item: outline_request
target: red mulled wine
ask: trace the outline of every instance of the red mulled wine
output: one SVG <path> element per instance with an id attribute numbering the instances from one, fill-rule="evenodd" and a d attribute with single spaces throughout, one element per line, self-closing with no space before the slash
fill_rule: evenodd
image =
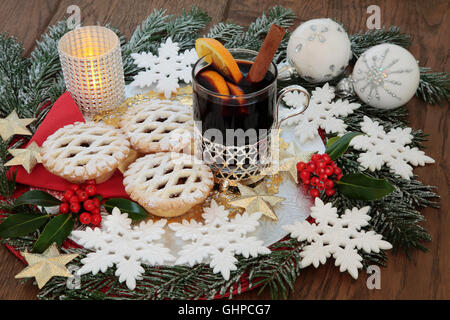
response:
<path id="1" fill-rule="evenodd" d="M 198 125 L 201 121 L 201 132 L 202 136 L 208 129 L 218 129 L 225 138 L 227 134 L 227 129 L 236 130 L 240 129 L 244 131 L 251 129 L 256 130 L 258 135 L 257 140 L 264 138 L 274 123 L 276 98 L 276 75 L 270 69 L 266 74 L 263 80 L 257 83 L 251 83 L 246 81 L 246 77 L 252 65 L 251 61 L 236 60 L 244 78 L 239 83 L 235 84 L 231 83 L 231 80 L 224 77 L 227 82 L 230 89 L 230 95 L 219 94 L 215 84 L 211 83 L 211 79 L 203 76 L 204 72 L 209 70 L 216 71 L 212 65 L 207 66 L 200 70 L 195 75 L 193 100 L 194 120 L 197 121 L 197 128 L 200 129 Z M 223 145 L 236 145 L 236 142 L 222 141 Z M 257 142 L 255 141 L 249 141 L 245 144 Z"/>

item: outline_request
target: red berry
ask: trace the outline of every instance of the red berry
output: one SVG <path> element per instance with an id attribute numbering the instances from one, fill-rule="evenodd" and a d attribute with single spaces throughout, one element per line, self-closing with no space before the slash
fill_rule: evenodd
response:
<path id="1" fill-rule="evenodd" d="M 327 196 L 331 196 L 335 194 L 336 192 L 336 190 L 334 189 L 327 189 L 326 188 L 325 193 Z"/>
<path id="2" fill-rule="evenodd" d="M 310 178 L 310 172 L 306 170 L 304 170 L 300 172 L 300 176 L 303 181 L 311 179 Z"/>
<path id="3" fill-rule="evenodd" d="M 64 194 L 64 198 L 66 201 L 70 201 L 71 197 L 74 196 L 74 192 L 71 190 L 67 190 Z"/>
<path id="4" fill-rule="evenodd" d="M 322 154 L 322 160 L 326 162 L 327 163 L 328 163 L 332 160 L 331 159 L 329 155 L 325 153 L 326 154 Z"/>
<path id="5" fill-rule="evenodd" d="M 85 190 L 89 197 L 90 196 L 94 196 L 96 193 L 96 187 L 93 185 L 89 185 L 87 186 L 86 186 Z"/>
<path id="6" fill-rule="evenodd" d="M 339 176 L 338 174 L 336 179 L 339 180 L 343 177 L 343 174 L 339 174 Z"/>
<path id="7" fill-rule="evenodd" d="M 321 191 L 325 189 L 325 186 L 323 182 L 322 182 L 317 185 L 317 189 Z"/>
<path id="8" fill-rule="evenodd" d="M 302 171 L 302 170 L 306 169 L 306 165 L 307 167 L 306 163 L 301 161 L 302 162 L 298 162 L 296 166 L 298 171 Z"/>
<path id="9" fill-rule="evenodd" d="M 326 163 L 325 162 L 321 160 L 322 161 L 318 161 L 317 163 L 317 167 L 320 169 L 324 169 L 326 167 Z"/>
<path id="10" fill-rule="evenodd" d="M 320 180 L 323 181 L 327 180 L 328 176 L 324 173 L 324 174 L 319 175 Z"/>
<path id="11" fill-rule="evenodd" d="M 95 208 L 90 212 L 93 214 L 98 214 L 99 216 L 100 212 L 100 209 L 99 208 Z"/>
<path id="12" fill-rule="evenodd" d="M 310 184 L 310 180 L 309 179 L 307 180 L 303 180 L 303 182 L 305 185 L 309 185 Z"/>
<path id="13" fill-rule="evenodd" d="M 324 175 L 325 175 L 325 169 L 323 168 L 319 168 L 317 172 L 319 176 Z"/>
<path id="14" fill-rule="evenodd" d="M 325 169 L 325 173 L 328 177 L 329 176 L 333 175 L 334 171 L 332 167 L 331 166 L 327 166 Z"/>
<path id="15" fill-rule="evenodd" d="M 335 169 L 334 167 L 334 174 L 339 175 L 343 172 L 342 171 L 340 168 L 336 167 Z"/>
<path id="16" fill-rule="evenodd" d="M 86 183 L 88 185 L 95 185 L 96 183 L 97 182 L 93 179 L 91 180 L 87 180 Z"/>
<path id="17" fill-rule="evenodd" d="M 330 164 L 333 168 L 337 168 L 338 167 L 336 163 L 333 161 L 331 161 Z"/>
<path id="18" fill-rule="evenodd" d="M 74 185 L 71 185 L 70 190 L 74 191 L 75 192 L 79 190 L 80 190 L 80 186 L 76 184 L 72 184 Z"/>
<path id="19" fill-rule="evenodd" d="M 320 159 L 320 155 L 319 154 L 316 154 L 312 155 L 310 160 L 314 162 L 318 161 Z"/>
<path id="20" fill-rule="evenodd" d="M 68 213 L 69 211 L 69 204 L 65 202 L 65 203 L 60 204 L 59 208 L 59 212 L 65 214 L 63 213 Z"/>
<path id="21" fill-rule="evenodd" d="M 91 223 L 91 215 L 87 212 L 83 212 L 79 217 L 79 221 L 83 224 L 87 224 Z"/>
<path id="22" fill-rule="evenodd" d="M 79 203 L 77 202 L 72 202 L 70 205 L 70 211 L 74 213 L 78 213 L 76 212 L 80 211 L 81 207 Z"/>
<path id="23" fill-rule="evenodd" d="M 86 210 L 90 212 L 94 209 L 95 209 L 95 208 L 94 204 L 92 200 L 86 200 L 85 202 L 84 200 L 83 206 L 85 209 Z"/>
<path id="24" fill-rule="evenodd" d="M 71 197 L 70 196 L 69 202 L 72 203 L 79 203 L 79 201 L 78 196 L 74 195 Z"/>
<path id="25" fill-rule="evenodd" d="M 100 199 L 96 198 L 93 198 L 92 200 L 93 202 L 95 207 L 98 208 L 99 208 L 101 204 Z"/>
<path id="26" fill-rule="evenodd" d="M 88 195 L 87 192 L 81 190 L 80 189 L 77 193 L 79 201 L 82 202 L 86 201 L 88 199 Z"/>
<path id="27" fill-rule="evenodd" d="M 313 197 L 314 198 L 319 196 L 320 194 L 319 190 L 318 190 L 314 188 L 312 188 L 309 192 L 311 197 Z"/>
<path id="28" fill-rule="evenodd" d="M 310 161 L 307 165 L 307 170 L 311 172 L 315 172 L 314 171 L 316 168 L 315 164 L 311 162 Z"/>
<path id="29" fill-rule="evenodd" d="M 329 189 L 333 188 L 334 186 L 334 182 L 331 180 L 328 179 L 324 181 L 325 185 L 326 188 Z"/>
<path id="30" fill-rule="evenodd" d="M 93 214 L 90 218 L 90 223 L 96 226 L 99 225 L 102 220 L 102 218 L 100 214 Z"/>
<path id="31" fill-rule="evenodd" d="M 320 181 L 318 177 L 314 177 L 310 179 L 311 183 L 311 185 L 316 186 L 318 185 Z"/>

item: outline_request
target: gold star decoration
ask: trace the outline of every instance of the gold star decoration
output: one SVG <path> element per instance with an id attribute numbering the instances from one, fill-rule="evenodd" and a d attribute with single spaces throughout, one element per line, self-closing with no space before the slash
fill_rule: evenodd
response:
<path id="1" fill-rule="evenodd" d="M 8 149 L 8 152 L 14 156 L 14 158 L 7 162 L 4 166 L 22 165 L 29 175 L 37 163 L 42 163 L 41 154 L 41 149 L 34 141 L 26 148 L 12 149 Z"/>
<path id="2" fill-rule="evenodd" d="M 286 199 L 281 197 L 270 195 L 263 183 L 262 183 L 257 186 L 258 187 L 252 188 L 239 184 L 237 185 L 241 194 L 240 198 L 236 200 L 231 201 L 229 204 L 236 207 L 240 207 L 245 209 L 249 213 L 259 212 L 273 220 L 277 221 L 278 219 L 272 207 Z"/>
<path id="3" fill-rule="evenodd" d="M 69 277 L 73 276 L 65 266 L 69 262 L 76 258 L 79 254 L 65 254 L 61 255 L 58 250 L 56 243 L 54 243 L 42 254 L 33 254 L 26 251 L 21 253 L 28 263 L 27 267 L 15 276 L 16 279 L 34 277 L 40 290 L 53 276 Z"/>
<path id="4" fill-rule="evenodd" d="M 296 143 L 289 143 L 288 149 L 284 150 L 280 150 L 280 159 L 278 171 L 281 172 L 285 172 L 293 179 L 296 184 L 298 184 L 297 163 L 301 161 L 306 162 L 310 161 L 311 156 L 316 152 L 302 152 L 299 148 Z"/>
<path id="5" fill-rule="evenodd" d="M 0 120 L 0 135 L 4 141 L 5 141 L 15 134 L 28 135 L 32 135 L 32 133 L 25 127 L 33 122 L 35 118 L 20 119 L 14 109 L 6 118 Z"/>

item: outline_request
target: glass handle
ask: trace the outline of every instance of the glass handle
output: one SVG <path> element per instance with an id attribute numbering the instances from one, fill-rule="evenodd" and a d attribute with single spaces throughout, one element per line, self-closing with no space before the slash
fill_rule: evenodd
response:
<path id="1" fill-rule="evenodd" d="M 289 118 L 296 116 L 301 114 L 308 108 L 310 100 L 310 95 L 306 89 L 298 85 L 293 85 L 286 87 L 280 91 L 280 94 L 277 100 L 276 109 L 276 115 L 275 128 L 280 128 L 282 122 Z M 302 106 L 294 107 L 287 109 L 292 112 L 285 112 L 281 118 L 281 120 L 279 116 L 280 106 L 281 106 L 283 97 L 290 92 L 299 92 L 303 93 L 306 97 L 306 102 Z"/>

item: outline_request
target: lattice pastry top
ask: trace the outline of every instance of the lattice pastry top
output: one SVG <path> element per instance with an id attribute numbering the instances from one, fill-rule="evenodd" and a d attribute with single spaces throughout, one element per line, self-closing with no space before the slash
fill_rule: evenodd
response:
<path id="1" fill-rule="evenodd" d="M 71 182 L 76 183 L 81 183 L 87 180 L 94 179 L 99 183 L 109 179 L 122 160 L 127 159 L 130 149 L 130 145 L 125 135 L 113 127 L 103 124 L 91 122 L 77 122 L 59 129 L 54 133 L 48 137 L 42 146 L 42 155 L 43 165 L 52 173 L 62 177 Z"/>
<path id="2" fill-rule="evenodd" d="M 128 136 L 133 148 L 142 153 L 171 152 L 169 151 L 179 152 L 186 151 L 187 154 L 191 152 L 190 146 L 193 140 L 193 117 L 191 109 L 187 106 L 176 101 L 155 99 L 151 101 L 145 102 L 130 108 L 122 117 L 119 125 Z"/>
<path id="3" fill-rule="evenodd" d="M 166 217 L 173 217 L 181 215 L 197 204 L 203 202 L 210 192 L 213 186 L 213 176 L 209 167 L 191 155 L 171 152 L 172 153 L 159 153 L 146 155 L 130 165 L 128 169 L 124 174 L 124 182 L 125 189 L 132 199 L 136 201 L 140 204 L 148 211 L 156 215 Z"/>

